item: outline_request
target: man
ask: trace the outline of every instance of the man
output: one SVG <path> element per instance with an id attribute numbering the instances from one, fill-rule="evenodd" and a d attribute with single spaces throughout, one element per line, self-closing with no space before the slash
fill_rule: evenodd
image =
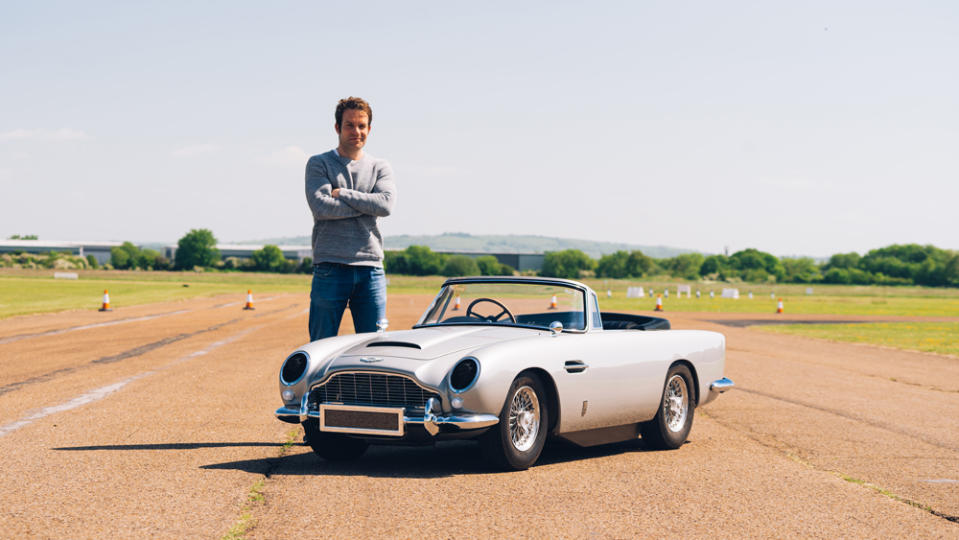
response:
<path id="1" fill-rule="evenodd" d="M 349 304 L 356 333 L 376 331 L 378 321 L 385 321 L 386 299 L 385 275 L 382 266 L 383 255 L 382 236 L 377 225 L 377 219 L 391 214 L 396 192 L 391 169 L 388 163 L 363 152 L 371 127 L 372 113 L 370 105 L 361 98 L 351 97 L 339 101 L 335 113 L 335 130 L 338 135 L 337 149 L 311 157 L 306 166 L 306 197 L 314 218 L 312 240 L 314 265 L 309 320 L 310 341 L 336 336 L 345 309 Z"/>

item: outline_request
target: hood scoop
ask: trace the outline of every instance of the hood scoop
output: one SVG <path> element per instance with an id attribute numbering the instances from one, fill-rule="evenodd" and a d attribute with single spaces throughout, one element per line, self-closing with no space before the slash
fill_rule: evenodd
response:
<path id="1" fill-rule="evenodd" d="M 374 341 L 367 344 L 367 348 L 380 347 L 403 347 L 417 349 L 423 349 L 420 345 L 415 343 L 398 341 Z"/>
<path id="2" fill-rule="evenodd" d="M 414 360 L 430 360 L 445 355 L 486 345 L 492 342 L 501 341 L 507 337 L 521 337 L 532 331 L 501 327 L 497 328 L 477 325 L 475 326 L 452 326 L 436 328 L 423 328 L 390 332 L 383 335 L 371 335 L 368 342 L 359 344 L 344 351 L 341 357 L 345 359 L 355 357 L 359 363 L 359 357 L 375 355 L 390 358 L 402 358 Z"/>

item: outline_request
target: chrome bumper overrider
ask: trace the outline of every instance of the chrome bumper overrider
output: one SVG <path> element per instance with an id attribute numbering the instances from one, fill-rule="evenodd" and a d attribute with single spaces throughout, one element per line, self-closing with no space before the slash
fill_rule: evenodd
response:
<path id="1" fill-rule="evenodd" d="M 404 424 L 422 424 L 425 430 L 431 435 L 437 435 L 442 428 L 452 428 L 452 431 L 480 429 L 497 424 L 499 420 L 498 416 L 490 414 L 456 413 L 447 415 L 437 414 L 440 405 L 432 398 L 427 402 L 426 411 L 422 416 L 415 415 L 411 416 L 404 414 L 403 418 Z M 309 418 L 319 418 L 319 411 L 309 410 L 304 414 L 301 410 L 281 407 L 275 413 L 279 420 L 292 423 L 300 423 Z M 357 434 L 363 434 L 359 430 Z"/>
<path id="2" fill-rule="evenodd" d="M 710 391 L 717 393 L 722 393 L 734 387 L 734 382 L 726 377 L 713 381 L 710 386 Z"/>

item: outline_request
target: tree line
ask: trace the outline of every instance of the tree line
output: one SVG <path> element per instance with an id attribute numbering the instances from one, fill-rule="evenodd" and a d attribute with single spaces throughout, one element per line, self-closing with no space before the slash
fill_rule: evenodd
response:
<path id="1" fill-rule="evenodd" d="M 896 244 L 869 251 L 864 256 L 854 252 L 832 255 L 827 261 L 819 263 L 808 257 L 780 257 L 752 248 L 741 250 L 731 255 L 688 253 L 668 258 L 652 258 L 639 251 L 619 251 L 594 259 L 579 249 L 546 252 L 539 276 L 575 279 L 589 277 L 625 279 L 661 276 L 690 280 L 741 281 L 755 283 L 806 283 L 908 285 L 959 287 L 959 252 L 941 249 L 931 245 Z M 297 261 L 286 259 L 277 245 L 267 245 L 253 252 L 250 259 L 228 258 L 222 261 L 213 232 L 207 229 L 192 229 L 179 240 L 174 260 L 170 260 L 153 250 L 139 248 L 129 242 L 111 249 L 111 266 L 118 269 L 189 270 L 198 268 L 289 273 L 308 273 L 313 270 L 310 257 Z M 469 275 L 515 275 L 516 269 L 501 263 L 492 255 L 476 257 L 435 252 L 426 246 L 412 245 L 401 251 L 386 251 L 384 261 L 384 268 L 391 274 L 460 276 Z"/>
<path id="2" fill-rule="evenodd" d="M 818 263 L 810 257 L 783 258 L 752 248 L 739 251 L 730 255 L 704 255 L 697 253 L 689 253 L 670 258 L 653 259 L 638 251 L 618 251 L 595 260 L 579 250 L 569 250 L 547 253 L 540 275 L 575 279 L 584 275 L 609 278 L 637 278 L 656 275 L 662 275 L 691 280 L 703 279 L 760 283 L 817 283 L 879 285 L 918 285 L 942 287 L 959 287 L 959 252 L 941 249 L 931 245 L 897 244 L 869 251 L 862 256 L 855 252 L 833 255 L 826 262 Z"/>
<path id="3" fill-rule="evenodd" d="M 116 269 L 173 270 L 193 270 L 197 268 L 285 273 L 308 273 L 312 271 L 312 259 L 305 258 L 299 262 L 285 258 L 279 247 L 275 245 L 266 245 L 262 248 L 253 252 L 249 259 L 230 257 L 223 259 L 217 247 L 217 240 L 209 229 L 192 229 L 178 240 L 176 252 L 172 261 L 154 250 L 148 249 L 141 249 L 129 242 L 125 242 L 120 246 L 111 248 L 110 265 Z"/>

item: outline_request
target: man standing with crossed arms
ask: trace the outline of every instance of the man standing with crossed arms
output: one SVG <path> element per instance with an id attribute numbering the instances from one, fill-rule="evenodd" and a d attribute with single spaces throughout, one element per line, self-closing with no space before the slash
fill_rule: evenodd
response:
<path id="1" fill-rule="evenodd" d="M 336 336 L 345 308 L 349 305 L 356 333 L 376 331 L 378 323 L 386 324 L 386 290 L 383 266 L 383 244 L 377 221 L 391 213 L 396 193 L 391 167 L 385 160 L 375 158 L 362 151 L 371 128 L 372 112 L 370 105 L 361 98 L 349 97 L 339 101 L 335 113 L 335 130 L 338 135 L 338 145 L 336 149 L 311 157 L 306 165 L 306 197 L 314 219 L 312 239 L 314 268 L 310 299 L 309 328 L 311 341 Z"/>

